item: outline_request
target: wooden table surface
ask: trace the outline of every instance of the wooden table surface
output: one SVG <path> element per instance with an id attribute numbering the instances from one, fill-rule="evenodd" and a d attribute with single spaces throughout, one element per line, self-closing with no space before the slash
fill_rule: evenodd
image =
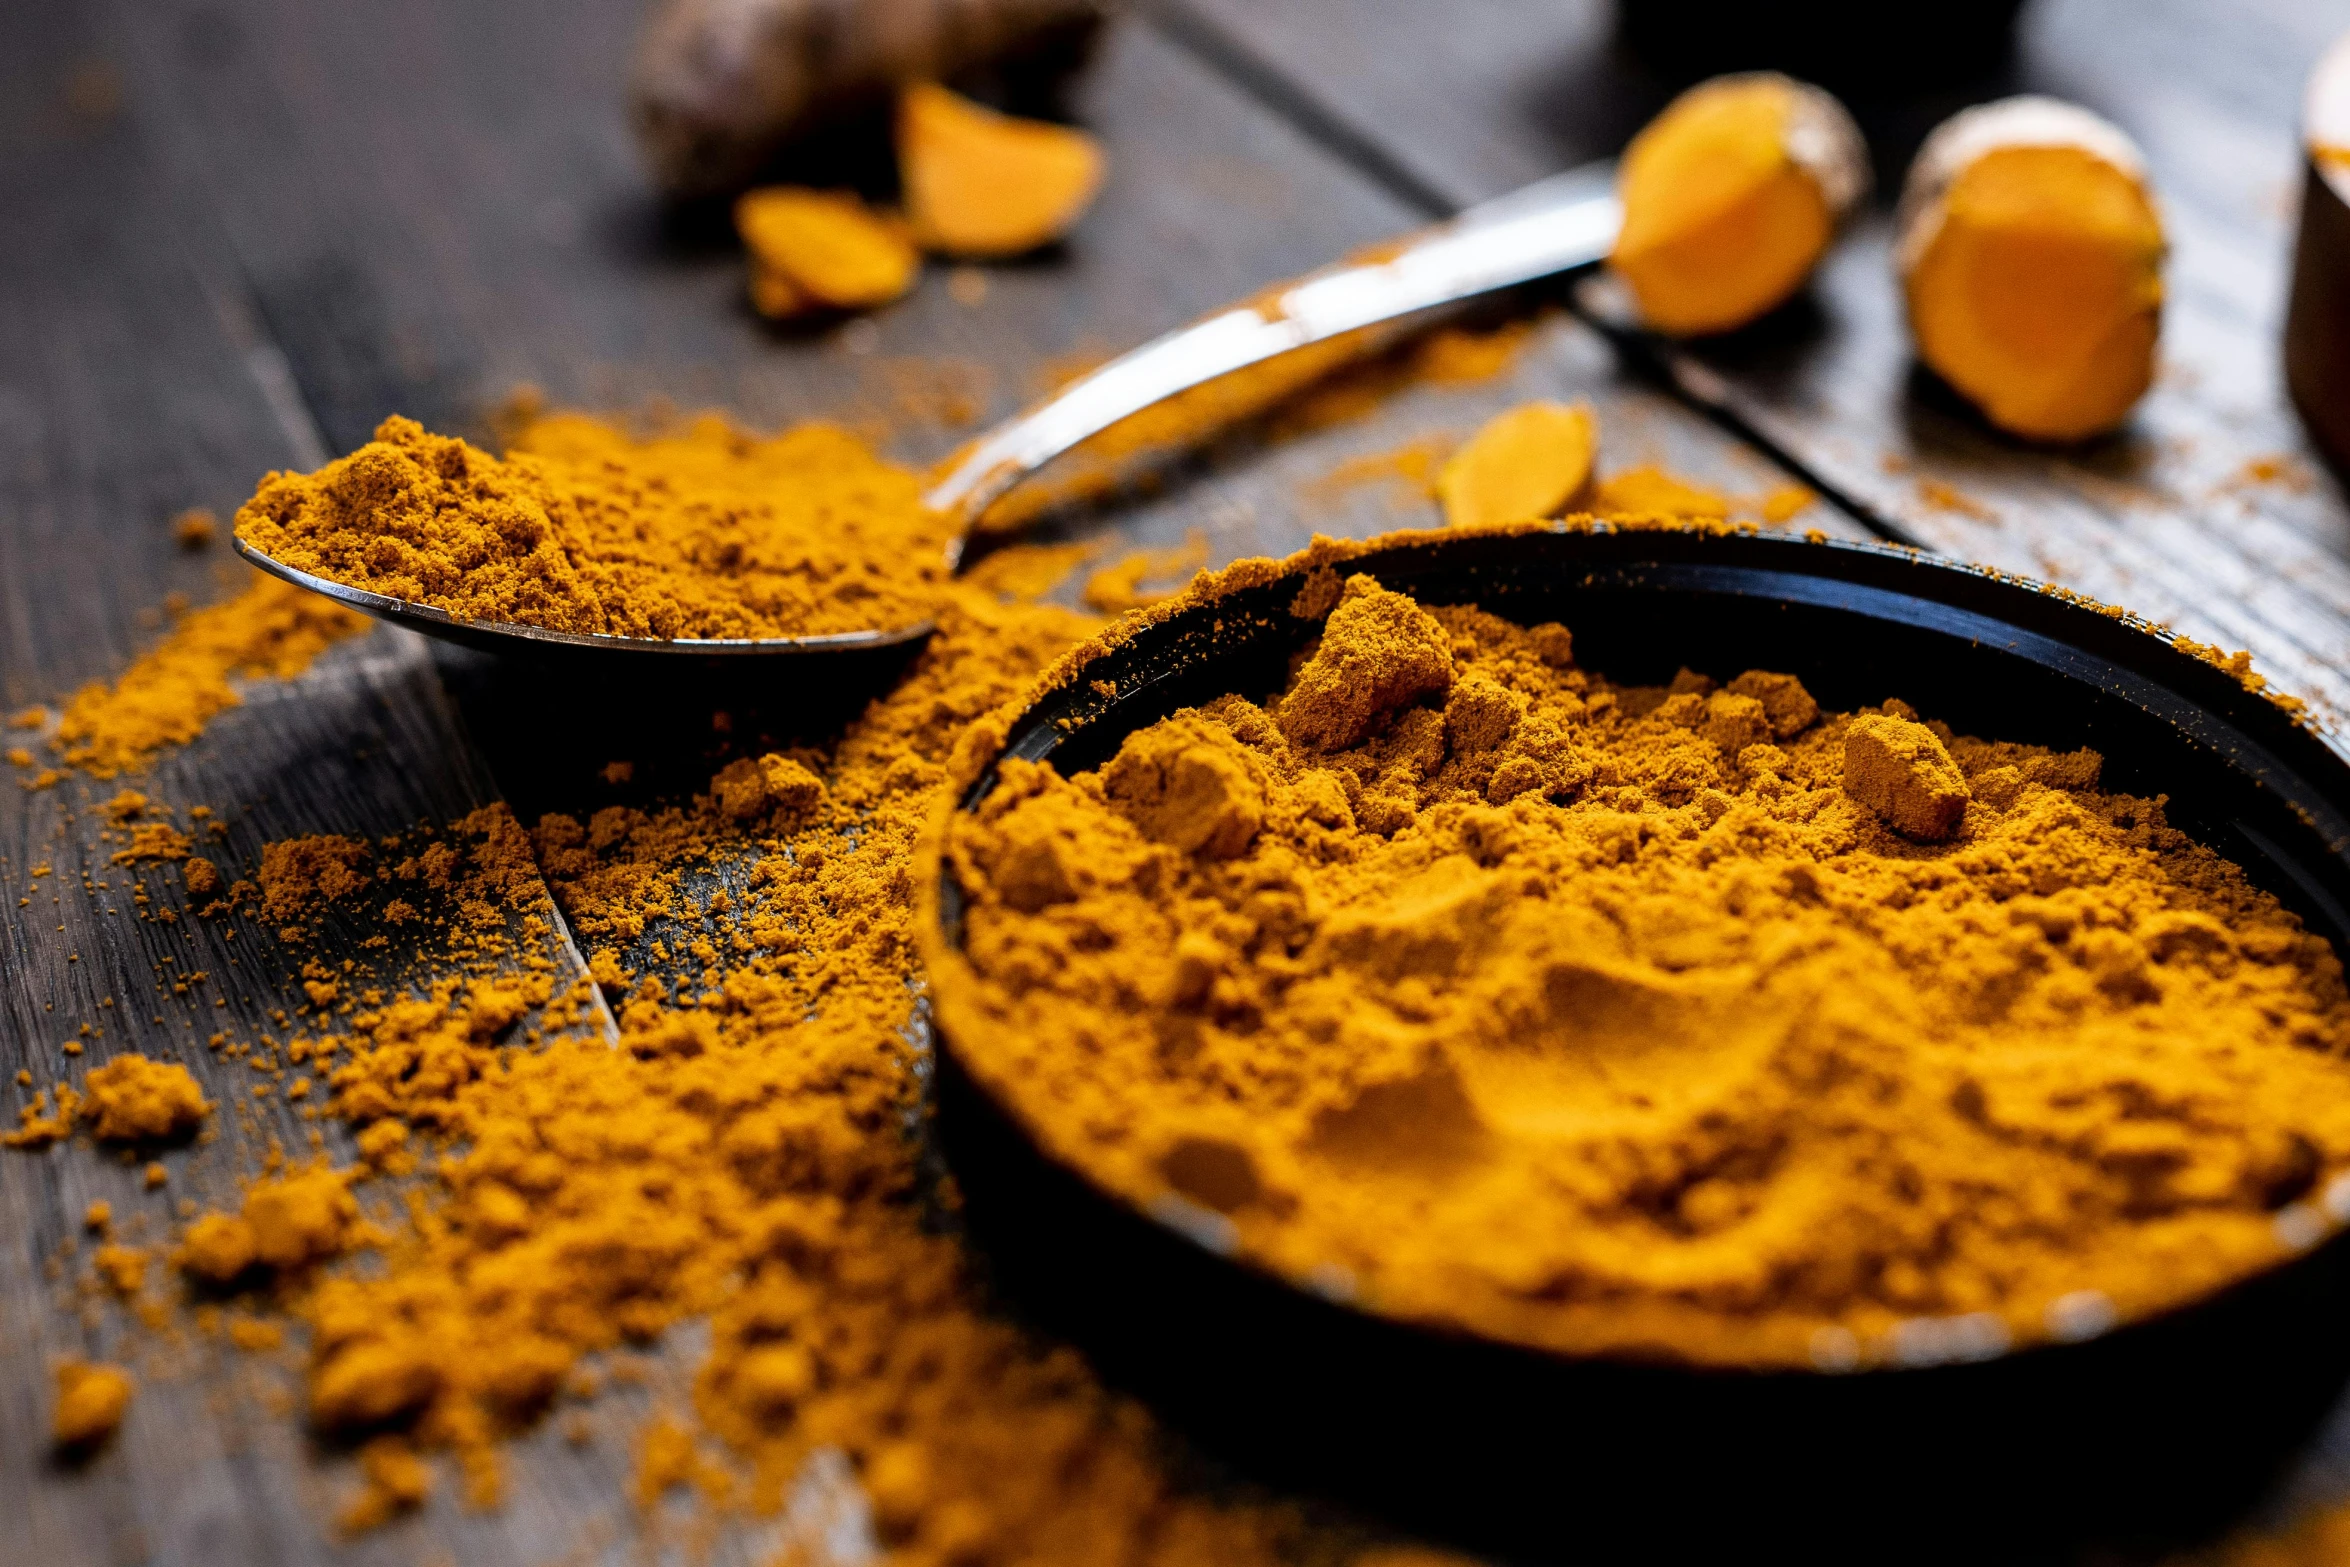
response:
<path id="1" fill-rule="evenodd" d="M 827 414 L 876 424 L 901 457 L 927 460 L 1032 394 L 1054 366 L 1121 348 L 1218 304 L 1455 206 L 1616 150 L 1675 84 L 1614 42 L 1610 7 L 1590 0 L 1157 0 L 1131 8 L 1069 91 L 1069 109 L 1106 139 L 1113 173 L 1100 202 L 1062 252 L 988 272 L 984 299 L 959 302 L 936 267 L 913 297 L 862 322 L 809 335 L 768 329 L 744 305 L 739 253 L 716 225 L 664 216 L 645 186 L 620 108 L 637 0 L 57 0 L 0 12 L 0 695 L 11 710 L 113 675 L 155 638 L 167 594 L 218 600 L 240 583 L 222 554 L 176 548 L 168 519 L 187 506 L 230 512 L 267 468 L 317 465 L 396 411 L 473 436 L 517 382 L 589 407 L 718 404 L 760 424 Z M 2281 397 L 2276 345 L 2298 164 L 2293 130 L 2301 79 L 2350 3 L 2030 0 L 2012 63 L 1990 78 L 1856 104 L 1889 184 L 1926 128 L 1961 102 L 2028 87 L 2082 100 L 2137 134 L 2151 156 L 2175 237 L 2162 380 L 2126 433 L 2076 454 L 2034 452 L 1999 439 L 1917 381 L 1900 327 L 1882 204 L 1834 254 L 1809 302 L 1699 357 L 1725 389 L 1709 414 L 1631 372 L 1594 329 L 1551 307 L 1515 368 L 1488 384 L 1408 387 L 1366 416 L 1279 441 L 1227 442 L 1151 495 L 1065 526 L 1160 546 L 1203 532 L 1217 561 L 1431 518 L 1401 487 L 1318 484 L 1346 458 L 1449 432 L 1532 395 L 1588 398 L 1600 412 L 1606 468 L 1651 460 L 1744 494 L 1784 481 L 1774 450 L 1853 504 L 1795 520 L 1854 538 L 1884 531 L 2113 599 L 2233 649 L 2330 716 L 2350 713 L 2350 511 Z M 147 1331 L 75 1291 L 61 1260 L 89 1200 L 106 1197 L 160 1240 L 177 1202 L 229 1200 L 275 1138 L 299 1149 L 309 1127 L 265 1103 L 168 1162 L 163 1193 L 82 1143 L 0 1161 L 0 1558 L 40 1564 L 647 1561 L 671 1551 L 625 1501 L 629 1429 L 698 1351 L 690 1331 L 666 1341 L 652 1386 L 608 1398 L 584 1447 L 542 1433 L 520 1444 L 504 1509 L 471 1515 L 450 1502 L 349 1544 L 329 1536 L 350 1460 L 311 1449 L 288 1413 L 289 1383 L 194 1334 Z M 505 797 L 526 817 L 611 803 L 594 766 L 660 738 L 589 693 L 555 693 L 383 628 L 249 698 L 136 783 L 160 798 L 222 811 L 234 860 L 292 833 L 384 834 Z M 134 919 L 129 871 L 109 865 L 95 807 L 119 786 L 74 776 L 52 790 L 0 789 L 0 1082 L 24 1068 L 45 1084 L 131 1048 L 187 1060 L 219 1098 L 241 1075 L 197 1043 L 216 1028 L 252 1039 L 299 998 L 295 959 L 253 931 L 238 948 L 207 925 Z M 119 1441 L 78 1468 L 47 1456 L 48 1367 L 62 1354 L 127 1357 L 146 1382 Z M 2279 1504 L 2350 1489 L 2350 1413 L 2281 1487 Z M 774 1539 L 746 1526 L 704 1544 L 714 1563 L 759 1561 Z M 182 998 L 155 979 L 165 959 L 224 977 Z M 86 1020 L 99 1030 L 76 1060 L 60 1050 Z"/>

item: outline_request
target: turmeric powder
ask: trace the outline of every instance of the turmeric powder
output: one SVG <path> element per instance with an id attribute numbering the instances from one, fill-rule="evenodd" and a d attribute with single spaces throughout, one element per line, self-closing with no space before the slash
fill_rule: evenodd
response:
<path id="1" fill-rule="evenodd" d="M 964 949 L 927 951 L 938 1011 L 963 1060 L 1048 1149 L 1134 1202 L 1220 1216 L 1242 1255 L 1395 1316 L 1551 1348 L 1752 1367 L 1910 1363 L 2076 1336 L 2175 1306 L 2285 1258 L 2350 1213 L 2350 997 L 2332 949 L 2233 866 L 2165 824 L 2161 803 L 2099 788 L 2099 757 L 1959 735 L 1892 700 L 1860 713 L 1824 713 L 1793 675 L 1685 671 L 1667 688 L 1620 686 L 1575 664 L 1570 629 L 1416 601 L 1325 565 L 1297 609 L 1328 618 L 1282 692 L 1224 697 L 1133 733 L 1108 763 L 1073 777 L 1009 757 L 978 812 L 952 818 L 943 850 L 968 895 Z"/>
<path id="2" fill-rule="evenodd" d="M 1684 91 L 1633 140 L 1623 156 L 1618 183 L 1624 219 L 1609 263 L 1631 288 L 1646 322 L 1667 334 L 1692 335 L 1725 331 L 1747 323 L 1788 299 L 1808 277 L 1867 184 L 1866 149 L 1848 113 L 1825 91 L 1774 73 L 1758 72 L 1715 78 Z"/>
<path id="3" fill-rule="evenodd" d="M 813 423 L 764 439 L 737 432 L 714 414 L 644 440 L 584 414 L 522 416 L 503 459 L 400 418 L 386 420 L 371 443 L 310 475 L 271 473 L 235 518 L 238 536 L 280 562 L 334 581 L 445 610 L 453 616 L 572 632 L 666 639 L 767 638 L 910 626 L 929 618 L 953 524 L 923 507 L 917 476 L 882 461 L 845 430 Z"/>
<path id="4" fill-rule="evenodd" d="M 939 630 L 902 682 L 823 746 L 751 752 L 716 770 L 707 793 L 658 807 L 543 818 L 527 842 L 621 1013 L 619 1049 L 595 1034 L 561 1034 L 518 1049 L 457 949 L 425 992 L 343 1010 L 307 1059 L 324 1062 L 325 1108 L 357 1131 L 365 1166 L 281 1179 L 375 1182 L 413 1150 L 438 1155 L 406 1223 L 313 1228 L 291 1270 L 266 1267 L 265 1180 L 236 1211 L 201 1215 L 178 1236 L 176 1267 L 207 1291 L 271 1289 L 246 1299 L 293 1313 L 310 1328 L 306 1418 L 330 1435 L 391 1429 L 410 1453 L 452 1452 L 473 1502 L 496 1500 L 503 1440 L 533 1427 L 594 1352 L 648 1340 L 690 1317 L 708 1316 L 712 1343 L 695 1387 L 687 1452 L 720 1444 L 749 1481 L 745 1505 L 771 1510 L 818 1454 L 837 1452 L 872 1498 L 878 1542 L 920 1561 L 1036 1554 L 1080 1564 L 1155 1560 L 1176 1567 L 1276 1562 L 1302 1525 L 1288 1507 L 1195 1494 L 1178 1479 L 1147 1416 L 1097 1383 L 1079 1360 L 989 1313 L 959 1241 L 939 1229 L 904 1118 L 920 1097 L 920 1059 L 907 1042 L 918 990 L 910 883 L 917 839 L 943 797 L 963 729 L 1017 697 L 1036 671 L 1100 623 L 1059 609 L 1006 605 L 967 580 L 947 585 Z M 339 1524 L 363 1529 L 405 1507 L 414 1471 L 387 1458 L 369 1465 Z M 337 902 L 347 910 L 401 879 L 399 847 L 345 860 L 284 848 L 264 863 L 331 866 L 372 879 Z M 740 866 L 726 909 L 692 890 L 700 866 Z M 378 1268 L 338 1270 L 328 1250 L 372 1244 Z"/>
<path id="5" fill-rule="evenodd" d="M 299 674 L 326 648 L 369 627 L 365 616 L 256 572 L 243 592 L 224 602 L 187 613 L 160 645 L 131 664 L 114 682 L 86 684 L 67 702 L 53 741 L 65 763 L 103 779 L 140 767 L 159 751 L 193 741 L 212 717 L 242 701 L 232 681 L 260 677 L 287 679 Z M 33 709 L 31 727 L 40 727 L 40 709 Z"/>
<path id="6" fill-rule="evenodd" d="M 99 1141 L 132 1143 L 160 1141 L 188 1135 L 200 1126 L 211 1108 L 194 1076 L 178 1063 L 154 1061 L 139 1053 L 126 1053 L 89 1072 L 77 1114 Z"/>
<path id="7" fill-rule="evenodd" d="M 122 1367 L 110 1364 L 68 1360 L 56 1368 L 56 1400 L 51 1423 L 54 1445 L 67 1454 L 87 1452 L 105 1442 L 118 1428 L 134 1395 L 135 1383 Z"/>
<path id="8" fill-rule="evenodd" d="M 2152 382 L 2159 333 L 2166 241 L 2141 152 L 2119 128 L 2075 105 L 2024 95 L 1960 112 L 1932 133 L 1914 160 L 1901 198 L 1896 255 L 1919 357 L 2001 429 L 2040 441 L 2077 441 L 2119 426 Z"/>

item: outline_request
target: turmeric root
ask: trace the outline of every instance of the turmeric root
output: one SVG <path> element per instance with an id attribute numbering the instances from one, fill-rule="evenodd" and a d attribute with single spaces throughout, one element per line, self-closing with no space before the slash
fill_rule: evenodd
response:
<path id="1" fill-rule="evenodd" d="M 2139 150 L 2119 128 L 2076 106 L 2028 95 L 1961 112 L 1931 134 L 1911 167 L 1899 207 L 1897 258 L 1918 353 L 1923 361 L 2002 429 L 2036 440 L 2073 442 L 2120 425 L 2153 379 L 2163 293 L 2164 233 Z"/>
<path id="2" fill-rule="evenodd" d="M 777 319 L 817 308 L 858 309 L 886 303 L 906 293 L 917 273 L 920 259 L 901 222 L 869 208 L 855 194 L 779 186 L 746 192 L 735 204 L 735 221 L 751 257 L 751 295 L 761 314 Z"/>
<path id="3" fill-rule="evenodd" d="M 900 173 L 910 217 L 924 248 L 960 256 L 996 257 L 1020 254 L 1060 238 L 1082 214 L 1098 188 L 1103 172 L 1102 152 L 1092 136 L 1072 128 L 1002 115 L 932 83 L 908 87 L 900 99 L 897 128 Z"/>
<path id="4" fill-rule="evenodd" d="M 943 78 L 982 64 L 1078 45 L 1090 37 L 1103 17 L 1102 0 L 658 0 L 646 22 L 632 69 L 630 109 L 640 145 L 663 192 L 681 197 L 729 194 L 744 188 L 782 145 L 862 109 L 880 107 L 902 83 Z"/>
<path id="5" fill-rule="evenodd" d="M 1744 325 L 1787 299 L 1802 285 L 1868 184 L 1862 136 L 1843 107 L 1825 91 L 1775 73 L 1754 72 L 1714 78 L 1684 92 L 1634 138 L 1622 161 L 1618 182 L 1624 218 L 1610 263 L 1630 287 L 1648 324 L 1673 336 L 1714 333 Z"/>
<path id="6" fill-rule="evenodd" d="M 1566 506 L 1589 487 L 1597 448 L 1597 426 L 1588 406 L 1541 401 L 1511 409 L 1488 422 L 1446 462 L 1437 479 L 1437 492 L 1449 525 L 1471 526 L 1552 515 Z"/>
<path id="7" fill-rule="evenodd" d="M 2301 200 L 2283 342 L 2286 381 L 2294 402 L 2314 439 L 2337 465 L 2350 465 L 2350 37 L 2335 41 L 2313 71 L 2305 94 L 2302 131 L 2304 154 Z"/>

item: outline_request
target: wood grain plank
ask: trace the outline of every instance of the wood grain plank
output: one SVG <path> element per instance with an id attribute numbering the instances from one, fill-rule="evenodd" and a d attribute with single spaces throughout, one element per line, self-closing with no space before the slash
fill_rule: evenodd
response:
<path id="1" fill-rule="evenodd" d="M 1932 121 L 1968 98 L 2031 89 L 2075 98 L 2119 121 L 2145 144 L 2169 208 L 2174 241 L 2163 382 L 2122 436 L 2078 452 L 2052 453 L 2012 443 L 1919 385 L 1911 367 L 1881 211 L 1841 246 L 1807 302 L 1766 326 L 1698 350 L 1757 429 L 1829 481 L 1936 547 L 2077 587 L 2168 620 L 2200 639 L 2253 650 L 2261 667 L 2338 718 L 2350 712 L 2350 516 L 2336 484 L 2320 473 L 2280 388 L 2274 357 L 2296 160 L 2294 129 L 2301 75 L 2345 17 L 2336 7 L 2280 1 L 2229 8 L 2048 0 L 2027 9 L 2012 68 L 1998 78 L 1930 94 L 1856 103 L 1888 185 Z M 1384 149 L 1454 201 L 1467 202 L 1612 150 L 1665 99 L 1669 78 L 1612 45 L 1605 7 L 1488 0 L 1441 11 L 1376 0 L 1337 29 L 1311 0 L 1166 0 L 1193 24 L 1280 68 L 1286 89 Z M 2248 461 L 2280 454 L 2303 482 L 2237 483 Z M 1932 503 L 1923 479 L 1970 497 L 1997 522 Z"/>
<path id="2" fill-rule="evenodd" d="M 871 322 L 812 335 L 774 332 L 747 313 L 732 245 L 654 209 L 621 126 L 615 89 L 636 7 L 626 3 L 374 8 L 260 1 L 153 6 L 94 3 L 71 12 L 76 38 L 9 58 L 45 94 L 85 55 L 113 61 L 126 103 L 113 162 L 28 143 L 24 204 L 41 232 L 87 231 L 6 277 L 11 356 L 6 408 L 39 410 L 54 423 L 3 448 L 13 505 L 58 521 L 0 537 L 12 586 L 80 571 L 93 585 L 8 601 L 11 695 L 25 700 L 118 668 L 142 643 L 136 614 L 174 584 L 217 594 L 224 586 L 165 551 L 105 547 L 115 485 L 183 449 L 200 486 L 160 468 L 139 496 L 158 516 L 190 499 L 230 507 L 259 469 L 354 444 L 395 409 L 480 434 L 486 409 L 521 379 L 575 404 L 720 403 L 759 423 L 842 413 L 873 424 L 902 456 L 927 459 L 1029 395 L 1057 358 L 1110 351 L 1414 221 L 1416 215 L 1149 28 L 1123 28 L 1075 88 L 1072 108 L 1107 137 L 1117 175 L 1083 229 L 1057 254 L 988 272 L 985 300 L 959 304 L 941 275 Z M 137 1192 L 135 1173 L 74 1147 L 0 1166 L 1 1305 L 18 1337 L 0 1367 L 0 1496 L 37 1475 L 26 1500 L 42 1560 L 316 1561 L 347 1468 L 310 1448 L 286 1412 L 290 1379 L 203 1341 L 146 1344 L 106 1312 L 62 1311 L 43 1272 L 91 1195 L 149 1208 L 155 1237 L 179 1194 L 226 1195 L 280 1128 L 262 1116 L 183 1156 L 164 1198 Z M 1279 444 L 1243 438 L 1177 473 L 1146 505 L 1060 524 L 1142 543 L 1206 531 L 1212 559 L 1433 517 L 1424 498 L 1377 485 L 1336 492 L 1317 482 L 1344 459 L 1474 422 L 1522 395 L 1584 395 L 1601 404 L 1613 447 L 1751 490 L 1768 476 L 1731 442 L 1654 391 L 1623 383 L 1597 337 L 1562 317 L 1546 325 L 1511 377 L 1481 387 L 1412 389 L 1364 418 Z M 235 856 L 290 831 L 386 832 L 494 797 L 432 673 L 408 640 L 378 632 L 284 690 L 257 691 L 198 745 L 154 769 L 153 793 L 234 812 Z M 595 1441 L 577 1449 L 544 1431 L 517 1449 L 506 1507 L 478 1517 L 447 1503 L 332 1554 L 361 1562 L 629 1560 L 656 1549 L 625 1499 L 634 1421 L 699 1358 L 686 1332 L 650 1363 L 656 1389 L 597 1405 Z M 64 896 L 7 926 L 9 1059 L 56 1070 L 48 1019 L 91 1009 L 105 983 L 125 992 L 179 942 L 240 983 L 223 1015 L 267 1029 L 288 975 L 207 926 L 156 931 Z M 608 804 L 594 768 L 664 739 L 512 669 L 448 660 L 502 783 L 532 810 Z M 157 1358 L 121 1444 L 83 1471 L 42 1468 L 43 1356 L 72 1347 Z M 33 897 L 94 855 L 87 786 L 7 802 L 0 891 Z M 213 1021 L 191 1000 L 152 1024 L 225 1095 L 237 1074 L 178 1043 Z M 754 1525 L 709 1541 L 719 1563 L 759 1559 L 773 1540 Z M 500 720 L 524 709 L 567 721 L 533 728 Z M 686 747 L 677 787 L 709 760 Z"/>
<path id="3" fill-rule="evenodd" d="M 46 1087 L 129 1049 L 187 1064 L 221 1108 L 196 1146 L 103 1157 L 82 1140 L 39 1153 L 0 1152 L 0 1492 L 13 1526 L 11 1557 L 65 1563 L 313 1561 L 348 1468 L 313 1451 L 288 1409 L 288 1370 L 235 1353 L 182 1318 L 160 1332 L 138 1328 L 88 1288 L 87 1205 L 108 1201 L 124 1240 L 157 1249 L 192 1205 L 230 1204 L 275 1145 L 305 1157 L 317 1130 L 328 1153 L 349 1160 L 348 1138 L 275 1095 L 257 1100 L 252 1067 L 206 1048 L 216 1032 L 242 1046 L 301 1027 L 301 962 L 380 956 L 330 920 L 297 949 L 253 921 L 189 919 L 174 869 L 113 865 L 97 805 L 127 783 L 175 810 L 213 806 L 226 830 L 202 849 L 231 870 L 250 867 L 265 841 L 315 831 L 374 837 L 461 815 L 498 797 L 417 639 L 381 630 L 334 650 L 297 682 L 256 685 L 194 745 L 114 783 L 73 776 L 51 790 L 0 789 L 0 1109 L 23 1103 L 17 1071 Z M 174 544 L 168 519 L 184 506 L 231 509 L 263 468 L 318 461 L 320 442 L 243 293 L 234 260 L 167 156 L 171 135 L 127 79 L 120 49 L 84 8 L 0 14 L 0 193 L 13 217 L 0 271 L 0 680 L 11 708 L 109 677 L 161 636 L 165 595 L 215 600 L 243 585 L 245 570 Z M 143 1384 L 120 1440 L 85 1466 L 58 1466 L 47 1452 L 51 1360 L 64 1354 L 122 1357 Z M 577 963 L 559 947 L 545 954 L 567 984 Z M 151 1190 L 141 1170 L 152 1153 L 169 1181 Z M 169 1290 L 158 1258 L 149 1292 Z M 177 976 L 209 974 L 182 994 Z"/>

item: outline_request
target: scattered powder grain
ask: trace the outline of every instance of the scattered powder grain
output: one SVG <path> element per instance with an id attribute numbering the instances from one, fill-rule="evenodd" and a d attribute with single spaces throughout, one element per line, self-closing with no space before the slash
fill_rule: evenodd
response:
<path id="1" fill-rule="evenodd" d="M 233 680 L 259 678 L 289 679 L 303 671 L 328 645 L 366 629 L 367 618 L 291 585 L 255 574 L 245 591 L 220 604 L 186 613 L 157 648 L 138 659 L 114 683 L 86 685 L 67 702 L 54 741 L 65 763 L 104 779 L 141 766 L 158 750 L 191 742 L 216 714 L 240 702 Z"/>
<path id="2" fill-rule="evenodd" d="M 219 527 L 218 517 L 210 510 L 205 508 L 191 508 L 175 515 L 170 523 L 173 539 L 181 548 L 192 551 L 201 550 L 209 546 L 218 535 Z"/>
<path id="3" fill-rule="evenodd" d="M 1726 519 L 1737 505 L 1733 498 L 1709 487 L 1674 474 L 1656 464 L 1643 464 L 1601 478 L 1590 498 L 1589 509 L 1600 516 L 1612 516 Z"/>
<path id="4" fill-rule="evenodd" d="M 190 1135 L 200 1126 L 211 1108 L 194 1076 L 178 1063 L 153 1061 L 138 1053 L 122 1055 L 88 1073 L 76 1116 L 102 1142 L 156 1142 Z"/>
<path id="5" fill-rule="evenodd" d="M 1205 565 L 1209 554 L 1206 534 L 1195 528 L 1182 546 L 1134 551 L 1093 571 L 1086 580 L 1081 591 L 1082 603 L 1097 613 L 1113 615 L 1162 601 L 1178 590 L 1174 587 L 1154 592 L 1143 587 L 1146 582 L 1185 578 Z"/>
<path id="6" fill-rule="evenodd" d="M 67 1452 L 86 1452 L 102 1444 L 118 1429 L 136 1389 L 133 1380 L 121 1366 L 68 1359 L 57 1367 L 52 1433 L 56 1447 Z"/>

